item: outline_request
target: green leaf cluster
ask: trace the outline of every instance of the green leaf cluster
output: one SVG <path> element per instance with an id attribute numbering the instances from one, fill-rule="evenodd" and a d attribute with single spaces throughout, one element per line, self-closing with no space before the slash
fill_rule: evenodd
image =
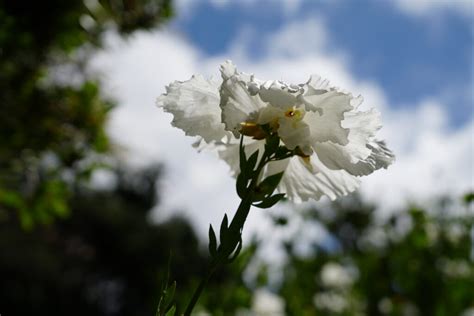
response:
<path id="1" fill-rule="evenodd" d="M 237 177 L 236 184 L 236 190 L 242 201 L 231 224 L 229 226 L 227 214 L 223 218 L 220 229 L 220 243 L 218 247 L 217 242 L 217 237 L 211 224 L 209 228 L 209 252 L 216 263 L 230 263 L 235 260 L 242 248 L 242 229 L 251 206 L 262 208 L 270 208 L 284 198 L 284 194 L 273 194 L 283 176 L 283 172 L 271 175 L 259 182 L 259 178 L 266 164 L 272 161 L 284 159 L 279 153 L 283 152 L 287 155 L 291 155 L 291 151 L 280 145 L 280 140 L 277 134 L 273 133 L 269 133 L 266 139 L 265 151 L 260 155 L 259 149 L 249 155 L 248 159 L 245 151 L 244 140 L 244 136 L 241 136 L 239 151 L 239 161 L 240 171 Z"/>

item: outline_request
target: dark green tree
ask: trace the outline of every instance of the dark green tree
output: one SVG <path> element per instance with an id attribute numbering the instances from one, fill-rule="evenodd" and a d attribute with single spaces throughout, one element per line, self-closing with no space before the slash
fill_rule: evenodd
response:
<path id="1" fill-rule="evenodd" d="M 155 202 L 155 179 L 157 172 L 152 170 L 136 173 L 114 167 L 113 150 L 104 129 L 113 101 L 103 97 L 99 80 L 87 72 L 86 62 L 100 47 L 105 31 L 114 31 L 125 37 L 134 32 L 153 28 L 172 17 L 171 0 L 88 0 L 8 1 L 0 0 L 0 140 L 0 280 L 0 314 L 12 315 L 153 315 L 158 301 L 160 285 L 164 282 L 170 260 L 170 278 L 177 281 L 180 295 L 175 298 L 179 306 L 184 306 L 205 267 L 205 258 L 198 246 L 197 238 L 188 223 L 177 217 L 164 224 L 156 225 L 150 222 L 149 213 Z M 221 269 L 209 286 L 220 290 L 239 288 L 237 299 L 231 294 L 218 300 L 212 295 L 206 298 L 205 308 L 217 315 L 225 315 L 236 306 L 248 303 L 250 294 L 243 290 L 240 273 Z M 116 177 L 116 185 L 104 190 L 95 189 L 87 184 L 90 176 L 97 167 L 104 166 Z"/>
<path id="2" fill-rule="evenodd" d="M 31 0 L 17 1 L 1 0 L 0 6 L 0 140 L 0 213 L 4 216 L 17 216 L 24 228 L 30 228 L 36 223 L 48 223 L 56 217 L 63 217 L 69 213 L 68 199 L 74 182 L 87 177 L 95 165 L 101 161 L 96 157 L 110 150 L 110 145 L 104 127 L 112 102 L 102 97 L 98 80 L 85 72 L 84 63 L 100 46 L 104 31 L 114 29 L 124 36 L 138 30 L 151 28 L 172 16 L 170 0 L 111 0 L 91 1 L 73 0 L 65 1 L 59 0 L 37 1 Z M 72 69 L 69 75 L 78 78 L 75 82 L 55 81 L 52 70 L 67 65 Z M 77 58 L 79 48 L 82 56 Z"/>
<path id="3" fill-rule="evenodd" d="M 205 273 L 208 260 L 204 250 L 199 247 L 198 239 L 188 223 L 177 217 L 158 225 L 149 221 L 150 211 L 157 202 L 155 185 L 159 168 L 149 168 L 133 172 L 120 169 L 112 172 L 117 184 L 102 190 L 83 185 L 77 186 L 70 196 L 71 215 L 63 219 L 58 219 L 49 225 L 38 225 L 26 232 L 11 218 L 0 222 L 0 312 L 6 315 L 154 315 L 158 301 L 160 285 L 166 282 L 166 275 L 177 282 L 177 294 L 174 302 L 180 307 L 185 306 L 201 275 Z M 250 305 L 251 293 L 242 282 L 241 269 L 245 267 L 255 248 L 246 250 L 233 269 L 220 269 L 210 283 L 208 292 L 202 301 L 202 307 L 216 315 L 230 315 L 238 308 Z"/>

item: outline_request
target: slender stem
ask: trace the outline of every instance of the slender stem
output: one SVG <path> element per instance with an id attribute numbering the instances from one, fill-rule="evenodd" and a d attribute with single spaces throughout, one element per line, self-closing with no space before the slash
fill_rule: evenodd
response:
<path id="1" fill-rule="evenodd" d="M 269 160 L 266 152 L 264 152 L 250 184 L 246 196 L 242 200 L 229 226 L 229 231 L 233 232 L 234 240 L 229 242 L 237 244 L 239 242 L 239 238 L 252 204 L 252 196 L 258 180 L 259 175 L 265 165 Z M 223 257 L 221 253 L 213 260 L 205 278 L 203 278 L 194 293 L 184 313 L 184 316 L 190 316 L 192 311 L 210 278 L 214 272 L 226 257 Z"/>
<path id="2" fill-rule="evenodd" d="M 193 294 L 193 295 L 184 313 L 184 316 L 190 316 L 193 309 L 210 278 L 218 266 L 218 262 L 217 261 L 213 261 L 213 262 L 207 273 L 206 277 L 202 279 L 199 285 Z"/>

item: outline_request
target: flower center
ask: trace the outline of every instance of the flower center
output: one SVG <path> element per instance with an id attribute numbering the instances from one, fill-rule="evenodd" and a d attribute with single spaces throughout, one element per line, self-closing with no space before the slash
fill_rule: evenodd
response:
<path id="1" fill-rule="evenodd" d="M 296 113 L 292 110 L 290 110 L 286 112 L 285 115 L 285 116 L 289 117 L 293 117 L 295 114 Z"/>
<path id="2" fill-rule="evenodd" d="M 293 107 L 291 108 L 290 108 L 284 112 L 284 116 L 288 118 L 294 119 L 299 121 L 300 120 L 303 118 L 304 112 L 299 109 L 295 109 L 297 108 Z"/>

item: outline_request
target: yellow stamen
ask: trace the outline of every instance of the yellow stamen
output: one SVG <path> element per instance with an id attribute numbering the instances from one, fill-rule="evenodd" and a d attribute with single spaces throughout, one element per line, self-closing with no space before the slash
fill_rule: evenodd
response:
<path id="1" fill-rule="evenodd" d="M 243 122 L 239 124 L 241 127 L 239 132 L 244 135 L 246 136 L 250 136 L 257 140 L 265 139 L 267 135 L 267 133 L 263 130 L 261 126 L 253 122 Z"/>

